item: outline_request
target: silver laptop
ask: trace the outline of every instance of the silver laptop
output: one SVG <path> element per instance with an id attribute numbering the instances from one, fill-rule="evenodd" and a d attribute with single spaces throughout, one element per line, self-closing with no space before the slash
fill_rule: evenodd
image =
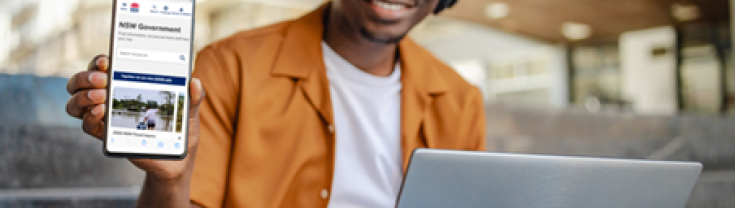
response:
<path id="1" fill-rule="evenodd" d="M 419 149 L 414 152 L 406 174 L 396 207 L 401 208 L 589 208 L 681 208 L 685 206 L 702 169 L 701 163 L 650 161 L 560 156 L 551 156 Z"/>

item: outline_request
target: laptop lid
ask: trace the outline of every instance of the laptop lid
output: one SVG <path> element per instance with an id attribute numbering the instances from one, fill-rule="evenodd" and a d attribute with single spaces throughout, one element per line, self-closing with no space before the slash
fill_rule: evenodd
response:
<path id="1" fill-rule="evenodd" d="M 464 208 L 487 207 L 512 208 L 684 208 L 702 169 L 702 164 L 691 162 L 672 162 L 581 157 L 514 154 L 421 149 L 417 149 L 413 154 L 404 180 L 396 207 L 401 208 Z"/>

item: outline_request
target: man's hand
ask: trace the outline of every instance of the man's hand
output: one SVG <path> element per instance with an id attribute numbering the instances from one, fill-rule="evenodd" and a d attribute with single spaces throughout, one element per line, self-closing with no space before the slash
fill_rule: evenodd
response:
<path id="1" fill-rule="evenodd" d="M 198 110 L 205 96 L 201 83 L 198 79 L 192 79 L 190 86 L 190 103 L 188 127 L 189 138 L 187 158 L 179 161 L 144 159 L 129 159 L 133 164 L 147 173 L 145 185 L 141 194 L 139 205 L 160 207 L 183 207 L 178 205 L 189 205 L 189 183 L 196 153 L 196 149 L 199 139 L 199 121 Z M 105 103 L 106 97 L 110 94 L 107 90 L 108 57 L 104 55 L 99 55 L 90 62 L 87 70 L 76 74 L 70 78 L 66 88 L 71 96 L 68 102 L 66 108 L 68 114 L 73 117 L 82 119 L 82 129 L 87 133 L 99 139 L 104 139 L 106 126 L 103 119 L 106 110 Z M 151 195 L 159 195 L 156 200 L 145 200 Z"/>

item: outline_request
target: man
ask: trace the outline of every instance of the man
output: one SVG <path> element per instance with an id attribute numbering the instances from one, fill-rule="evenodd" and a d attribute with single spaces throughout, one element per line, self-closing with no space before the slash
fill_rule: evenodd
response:
<path id="1" fill-rule="evenodd" d="M 147 173 L 138 205 L 154 207 L 259 207 L 393 207 L 412 151 L 421 147 L 451 149 L 484 150 L 485 121 L 481 91 L 466 82 L 452 70 L 405 36 L 408 31 L 438 7 L 440 0 L 334 0 L 299 19 L 237 34 L 208 46 L 199 53 L 191 86 L 190 133 L 190 155 L 182 161 L 131 159 L 133 163 Z M 83 119 L 83 130 L 96 137 L 103 138 L 103 129 L 105 73 L 108 61 L 102 56 L 90 64 L 92 71 L 78 73 L 70 81 L 69 90 L 73 95 L 67 107 L 70 115 Z"/>
<path id="2" fill-rule="evenodd" d="M 155 105 L 148 105 L 148 108 L 145 114 L 145 117 L 143 121 L 146 125 L 147 126 L 147 130 L 153 130 L 155 129 L 156 121 L 156 112 L 158 111 Z"/>

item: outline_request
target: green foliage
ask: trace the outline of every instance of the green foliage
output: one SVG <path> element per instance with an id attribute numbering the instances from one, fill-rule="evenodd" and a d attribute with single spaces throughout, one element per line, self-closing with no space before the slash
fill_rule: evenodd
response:
<path id="1" fill-rule="evenodd" d="M 182 132 L 183 118 L 183 110 L 185 107 L 184 105 L 185 97 L 182 95 L 178 97 L 178 105 L 179 107 L 177 111 L 176 124 L 176 132 Z"/>
<path id="2" fill-rule="evenodd" d="M 145 106 L 146 108 L 146 103 L 142 102 L 142 95 L 138 95 L 136 99 L 113 99 L 112 106 L 113 104 L 113 109 L 125 109 L 131 111 L 142 111 Z"/>
<path id="3" fill-rule="evenodd" d="M 159 113 L 163 114 L 168 115 L 173 115 L 173 112 L 175 108 L 174 104 L 174 100 L 176 96 L 176 92 L 166 91 L 160 91 L 159 94 L 164 101 L 164 104 L 161 105 Z"/>

